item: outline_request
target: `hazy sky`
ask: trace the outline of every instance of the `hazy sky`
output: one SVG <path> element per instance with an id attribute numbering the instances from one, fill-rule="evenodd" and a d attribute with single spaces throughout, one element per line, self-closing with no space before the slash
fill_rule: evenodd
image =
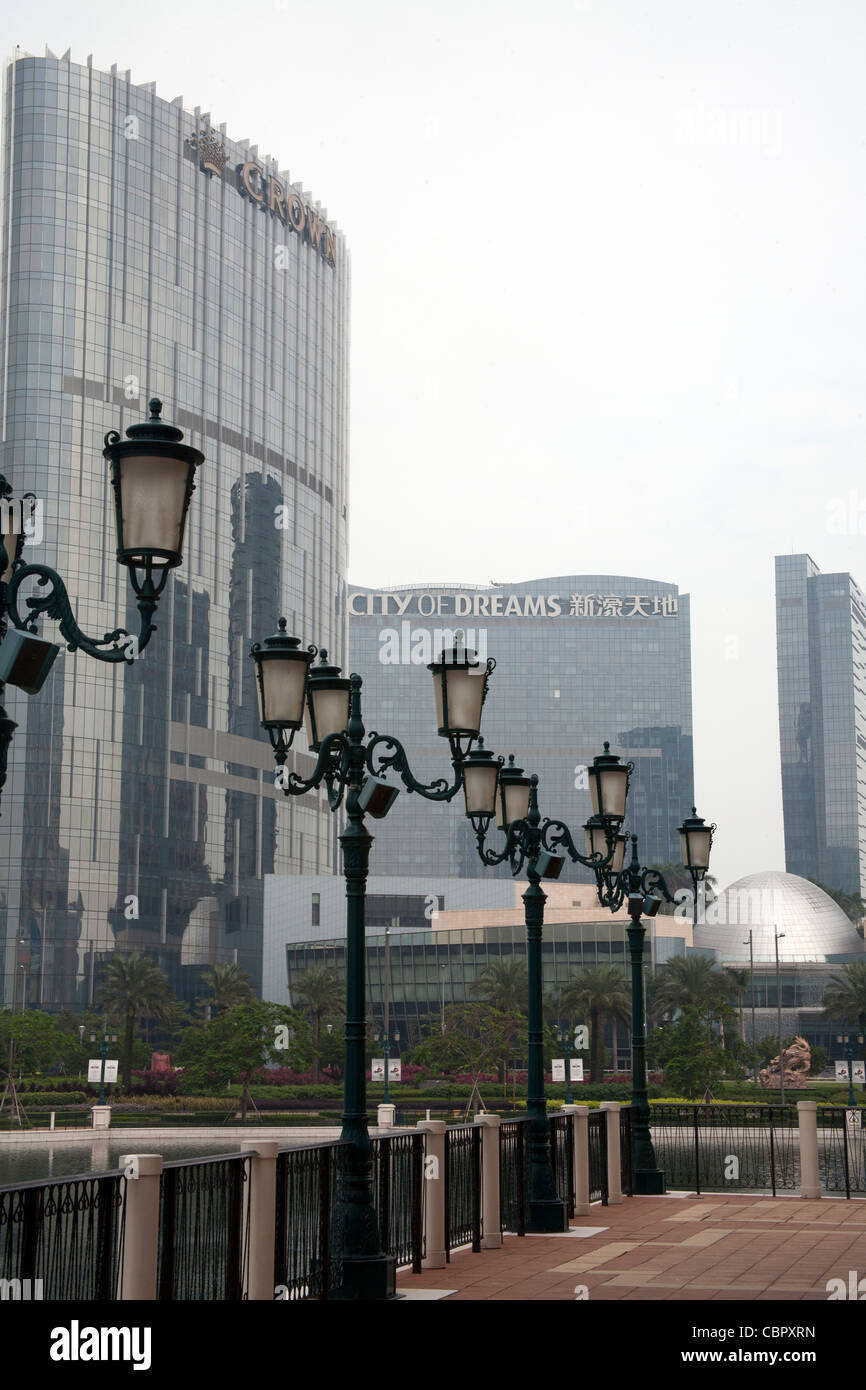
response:
<path id="1" fill-rule="evenodd" d="M 352 257 L 351 580 L 377 586 L 418 580 L 504 581 L 571 573 L 623 573 L 673 581 L 692 594 L 697 809 L 718 823 L 714 870 L 722 884 L 748 872 L 783 867 L 772 561 L 776 553 L 808 550 L 823 571 L 849 570 L 866 585 L 864 443 L 866 180 L 866 6 L 834 0 L 653 0 L 541 0 L 533 6 L 511 0 L 263 0 L 130 6 L 98 0 L 84 7 L 33 0 L 20 17 L 2 22 L 3 52 L 72 49 L 72 60 L 124 68 L 169 100 L 180 94 L 291 171 L 345 230 Z M 498 669 L 496 699 L 506 699 L 507 671 Z"/>

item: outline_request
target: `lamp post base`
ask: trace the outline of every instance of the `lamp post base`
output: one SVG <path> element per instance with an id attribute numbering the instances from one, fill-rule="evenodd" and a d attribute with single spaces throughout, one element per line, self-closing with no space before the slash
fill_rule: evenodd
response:
<path id="1" fill-rule="evenodd" d="M 666 1191 L 664 1175 L 662 1170 L 654 1169 L 635 1170 L 634 1179 L 634 1195 L 663 1195 Z"/>
<path id="2" fill-rule="evenodd" d="M 530 1199 L 528 1206 L 528 1215 L 525 1229 L 529 1233 L 560 1233 L 568 1230 L 568 1220 L 565 1201 L 557 1199 L 548 1199 L 534 1200 Z"/>
<path id="3" fill-rule="evenodd" d="M 386 1301 L 396 1299 L 396 1262 L 394 1257 L 389 1255 L 376 1255 L 367 1257 L 344 1257 L 342 1263 L 343 1278 L 342 1287 L 330 1294 L 330 1299 L 345 1301 Z"/>

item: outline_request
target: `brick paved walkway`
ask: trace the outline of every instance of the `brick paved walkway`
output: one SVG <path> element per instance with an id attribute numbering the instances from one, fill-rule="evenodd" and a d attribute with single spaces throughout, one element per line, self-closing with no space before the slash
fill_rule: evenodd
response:
<path id="1" fill-rule="evenodd" d="M 715 1196 L 634 1197 L 611 1207 L 593 1206 L 591 1216 L 573 1221 L 572 1232 L 590 1231 L 590 1235 L 505 1237 L 502 1249 L 480 1252 L 456 1251 L 444 1269 L 398 1275 L 398 1290 L 413 1299 L 442 1297 L 446 1289 L 448 1300 L 574 1300 L 576 1286 L 585 1285 L 590 1300 L 827 1300 L 827 1281 L 834 1277 L 849 1281 L 849 1270 L 866 1277 L 866 1200 L 743 1197 Z"/>

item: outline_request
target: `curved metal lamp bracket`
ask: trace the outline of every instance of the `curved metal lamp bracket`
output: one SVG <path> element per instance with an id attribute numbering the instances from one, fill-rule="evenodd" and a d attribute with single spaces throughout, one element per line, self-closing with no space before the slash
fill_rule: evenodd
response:
<path id="1" fill-rule="evenodd" d="M 392 736 L 379 734 L 372 731 L 366 749 L 365 760 L 367 769 L 372 776 L 379 777 L 387 770 L 394 769 L 399 775 L 406 789 L 432 801 L 450 801 L 462 787 L 462 762 L 454 759 L 455 775 L 454 783 L 449 785 L 447 778 L 436 779 L 429 784 L 420 783 L 411 771 L 406 752 L 399 740 Z"/>
<path id="2" fill-rule="evenodd" d="M 15 628 L 33 633 L 37 632 L 37 618 L 43 615 L 56 620 L 70 651 L 81 650 L 101 661 L 112 663 L 126 662 L 130 666 L 147 645 L 155 629 L 152 618 L 167 577 L 167 567 L 163 567 L 158 585 L 153 583 L 152 574 L 148 571 L 144 583 L 136 585 L 141 623 L 139 633 L 135 635 L 124 628 L 117 628 L 100 639 L 88 637 L 79 627 L 74 616 L 65 583 L 55 570 L 44 564 L 22 564 L 18 562 L 6 589 L 6 599 L 8 614 Z M 28 614 L 23 618 L 18 609 L 18 594 L 22 584 L 34 577 L 42 590 L 48 585 L 48 591 L 26 598 Z"/>

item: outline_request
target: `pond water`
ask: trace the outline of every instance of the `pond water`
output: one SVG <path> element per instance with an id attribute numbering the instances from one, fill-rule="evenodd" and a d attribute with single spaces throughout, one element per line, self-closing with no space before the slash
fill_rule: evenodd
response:
<path id="1" fill-rule="evenodd" d="M 107 1171 L 118 1168 L 120 1157 L 129 1152 L 161 1153 L 165 1160 L 204 1157 L 238 1152 L 242 1141 L 239 1136 L 226 1140 L 197 1137 L 188 1134 L 170 1138 L 150 1141 L 145 1138 L 130 1140 L 122 1135 L 70 1143 L 52 1143 L 47 1137 L 44 1143 L 22 1146 L 0 1146 L 0 1186 L 41 1178 L 47 1179 Z M 280 1147 L 303 1146 L 312 1141 L 300 1138 L 295 1142 L 287 1138 L 280 1140 Z M 242 1137 L 255 1138 L 253 1130 Z M 339 1129 L 335 1128 L 334 1137 L 338 1137 Z"/>

